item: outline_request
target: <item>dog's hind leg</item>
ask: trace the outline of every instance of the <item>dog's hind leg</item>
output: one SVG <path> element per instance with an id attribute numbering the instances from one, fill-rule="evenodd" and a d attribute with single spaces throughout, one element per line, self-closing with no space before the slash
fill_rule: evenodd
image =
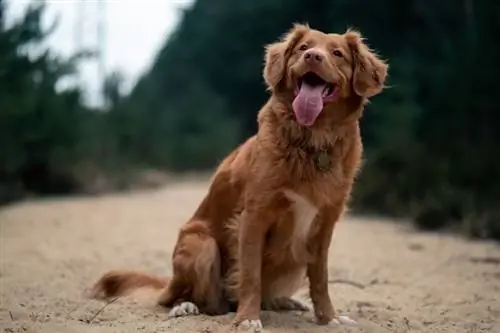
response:
<path id="1" fill-rule="evenodd" d="M 305 268 L 299 266 L 282 270 L 280 273 L 273 272 L 273 270 L 266 270 L 263 274 L 267 283 L 264 293 L 265 296 L 262 303 L 262 309 L 274 311 L 306 311 L 310 310 L 310 306 L 306 302 L 293 297 L 301 287 L 305 286 Z"/>
<path id="2" fill-rule="evenodd" d="M 279 297 L 263 302 L 262 307 L 263 310 L 278 311 L 309 311 L 310 307 L 304 302 L 300 300 L 289 297 Z"/>
<path id="3" fill-rule="evenodd" d="M 175 249 L 173 259 L 173 277 L 171 282 L 160 297 L 158 304 L 167 307 L 172 307 L 168 315 L 175 317 L 203 313 L 211 315 L 222 314 L 228 311 L 225 299 L 223 298 L 222 287 L 219 250 L 215 239 L 205 232 L 200 232 L 200 228 L 192 228 L 197 226 L 193 222 L 185 226 L 180 234 L 179 240 Z"/>

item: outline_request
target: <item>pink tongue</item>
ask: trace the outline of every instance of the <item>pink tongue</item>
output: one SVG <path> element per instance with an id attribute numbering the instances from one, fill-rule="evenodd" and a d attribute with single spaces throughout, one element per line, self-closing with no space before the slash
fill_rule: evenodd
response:
<path id="1" fill-rule="evenodd" d="M 326 85 L 311 86 L 303 82 L 299 91 L 292 104 L 297 120 L 300 125 L 307 126 L 312 126 L 323 108 L 323 100 L 322 95 Z"/>

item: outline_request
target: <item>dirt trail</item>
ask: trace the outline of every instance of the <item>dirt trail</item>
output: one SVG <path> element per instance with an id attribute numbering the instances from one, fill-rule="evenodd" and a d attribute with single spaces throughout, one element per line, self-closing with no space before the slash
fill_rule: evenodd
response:
<path id="1" fill-rule="evenodd" d="M 204 316 L 167 320 L 165 311 L 154 308 L 152 299 L 143 297 L 123 298 L 107 306 L 96 316 L 105 303 L 84 298 L 84 291 L 105 271 L 112 268 L 135 268 L 158 274 L 169 274 L 171 253 L 179 226 L 190 216 L 205 193 L 208 184 L 194 181 L 172 185 L 158 191 L 101 197 L 30 202 L 9 207 L 0 211 L 1 253 L 0 290 L 0 327 L 5 332 L 45 332 L 49 333 L 96 332 L 228 332 L 233 314 L 213 318 Z M 337 308 L 360 322 L 358 327 L 327 328 L 314 325 L 312 313 L 263 313 L 262 318 L 267 332 L 283 333 L 288 332 L 314 333 L 327 332 L 496 332 L 500 332 L 500 246 L 486 242 L 473 242 L 450 236 L 417 233 L 399 224 L 348 217 L 338 227 L 331 249 L 330 274 L 332 279 L 348 279 L 366 286 L 361 288 L 347 284 L 331 284 L 330 292 Z"/>

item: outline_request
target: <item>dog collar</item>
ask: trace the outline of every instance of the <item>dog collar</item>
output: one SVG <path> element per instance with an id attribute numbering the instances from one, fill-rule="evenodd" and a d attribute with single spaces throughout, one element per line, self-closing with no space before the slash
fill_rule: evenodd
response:
<path id="1" fill-rule="evenodd" d="M 336 138 L 334 142 L 328 145 L 323 146 L 320 148 L 314 147 L 303 143 L 301 144 L 292 144 L 295 148 L 299 149 L 309 158 L 313 160 L 314 164 L 319 171 L 323 172 L 327 172 L 331 170 L 333 163 L 332 159 L 333 149 L 335 145 L 340 139 Z"/>
<path id="2" fill-rule="evenodd" d="M 323 172 L 327 172 L 331 170 L 333 165 L 333 147 L 343 139 L 337 135 L 331 143 L 318 147 L 312 146 L 310 143 L 310 135 L 307 133 L 301 133 L 304 135 L 298 136 L 292 136 L 290 132 L 286 129 L 283 129 L 282 136 L 285 140 L 287 148 L 291 148 L 292 147 L 300 151 L 302 156 L 306 157 L 308 159 L 312 160 L 317 170 Z"/>

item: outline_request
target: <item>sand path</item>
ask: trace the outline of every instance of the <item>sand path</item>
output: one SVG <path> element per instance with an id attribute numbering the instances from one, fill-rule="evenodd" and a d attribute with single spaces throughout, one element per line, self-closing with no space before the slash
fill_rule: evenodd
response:
<path id="1" fill-rule="evenodd" d="M 86 299 L 82 292 L 109 268 L 133 268 L 159 274 L 169 274 L 171 253 L 179 226 L 192 214 L 207 188 L 207 183 L 192 181 L 171 185 L 158 191 L 77 199 L 64 199 L 23 203 L 0 210 L 1 253 L 0 282 L 0 327 L 5 332 L 32 332 L 63 333 L 84 332 L 227 332 L 234 314 L 216 317 L 204 316 L 167 320 L 165 312 L 153 307 L 153 299 L 144 296 L 123 298 L 103 308 L 103 302 Z M 500 247 L 492 243 L 468 241 L 452 236 L 417 233 L 402 225 L 374 219 L 346 217 L 338 228 L 331 249 L 330 275 L 332 279 L 348 279 L 362 284 L 364 288 L 341 283 L 331 283 L 330 292 L 335 305 L 342 312 L 359 321 L 359 327 L 331 328 L 316 326 L 310 313 L 262 313 L 262 320 L 267 332 L 283 333 L 288 332 L 314 333 L 327 332 L 500 332 Z"/>

